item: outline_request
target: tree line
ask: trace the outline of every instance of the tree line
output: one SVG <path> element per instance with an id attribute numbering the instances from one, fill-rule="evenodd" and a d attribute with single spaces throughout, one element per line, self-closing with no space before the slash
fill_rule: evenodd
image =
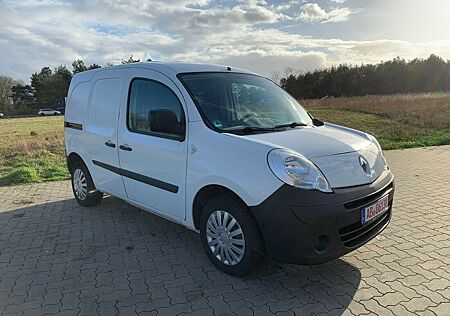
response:
<path id="1" fill-rule="evenodd" d="M 432 54 L 426 59 L 417 58 L 410 61 L 397 57 L 392 60 L 375 64 L 370 64 L 355 66 L 344 64 L 326 69 L 311 71 L 295 74 L 291 69 L 287 75 L 280 80 L 280 85 L 297 99 L 305 99 L 331 97 L 342 97 L 372 95 L 379 95 L 403 93 L 415 93 L 441 91 L 450 91 L 450 60 L 445 61 L 438 56 Z"/>
<path id="2" fill-rule="evenodd" d="M 329 68 L 299 73 L 295 73 L 293 66 L 288 68 L 284 77 L 279 82 L 282 88 L 286 90 L 298 99 L 349 96 L 358 96 L 378 94 L 413 93 L 441 91 L 450 91 L 450 60 L 445 61 L 436 55 L 431 55 L 425 59 L 415 59 L 407 61 L 398 57 L 392 60 L 375 64 L 370 64 L 355 66 L 343 64 Z M 64 101 L 73 75 L 79 72 L 102 67 L 97 64 L 86 65 L 80 58 L 72 62 L 72 71 L 64 65 L 54 68 L 44 67 L 38 72 L 32 74 L 30 84 L 26 84 L 6 76 L 0 76 L 0 111 L 6 115 L 35 113 L 38 108 L 55 108 L 64 107 Z M 131 55 L 128 59 L 122 60 L 122 64 L 140 62 Z M 279 71 L 275 80 L 278 81 Z"/>
<path id="3" fill-rule="evenodd" d="M 30 85 L 6 76 L 0 76 L 0 112 L 6 115 L 31 114 L 35 114 L 39 108 L 64 108 L 67 94 L 71 80 L 74 74 L 92 69 L 101 68 L 101 66 L 97 64 L 86 65 L 82 59 L 76 59 L 72 64 L 72 70 L 69 70 L 66 65 L 61 65 L 53 69 L 49 67 L 44 67 L 38 72 L 31 74 Z M 134 59 L 132 54 L 128 59 L 123 59 L 120 63 L 125 64 L 139 62 L 139 59 Z"/>

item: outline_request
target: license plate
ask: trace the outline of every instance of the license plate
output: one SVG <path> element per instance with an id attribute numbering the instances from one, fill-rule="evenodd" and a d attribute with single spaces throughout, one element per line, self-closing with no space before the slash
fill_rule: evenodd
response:
<path id="1" fill-rule="evenodd" d="M 385 212 L 389 207 L 389 201 L 388 203 L 389 196 L 387 195 L 380 199 L 376 202 L 366 207 L 362 208 L 361 213 L 361 220 L 362 224 L 365 224 L 371 221 L 379 216 Z"/>

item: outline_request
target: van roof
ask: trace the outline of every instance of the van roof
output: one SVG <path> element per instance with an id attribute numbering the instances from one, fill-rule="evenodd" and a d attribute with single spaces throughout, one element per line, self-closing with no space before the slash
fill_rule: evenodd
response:
<path id="1" fill-rule="evenodd" d="M 170 72 L 175 75 L 180 73 L 201 72 L 232 72 L 247 73 L 251 74 L 252 72 L 245 70 L 229 66 L 213 64 L 194 63 L 178 62 L 166 62 L 152 61 L 150 62 L 139 62 L 127 64 L 110 66 L 90 70 L 80 73 L 85 75 L 92 74 L 96 72 L 109 69 L 124 68 L 146 68 L 154 70 L 158 70 L 164 72 Z"/>

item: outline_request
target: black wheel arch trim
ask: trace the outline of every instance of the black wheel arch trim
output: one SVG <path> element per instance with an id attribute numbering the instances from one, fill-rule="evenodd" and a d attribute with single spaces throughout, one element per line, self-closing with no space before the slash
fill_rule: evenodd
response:
<path id="1" fill-rule="evenodd" d="M 175 185 L 153 178 L 137 173 L 117 167 L 98 161 L 92 160 L 93 164 L 100 167 L 108 170 L 115 173 L 126 177 L 146 184 L 174 193 L 178 193 L 179 187 Z"/>

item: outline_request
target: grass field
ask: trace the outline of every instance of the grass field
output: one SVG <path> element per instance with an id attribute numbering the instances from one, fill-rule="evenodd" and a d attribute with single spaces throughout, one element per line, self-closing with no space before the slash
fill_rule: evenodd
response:
<path id="1" fill-rule="evenodd" d="M 427 94 L 415 94 L 384 96 L 375 96 L 340 98 L 317 100 L 305 100 L 300 103 L 319 119 L 365 131 L 373 135 L 377 138 L 384 149 L 393 149 L 428 146 L 443 145 L 450 144 L 450 93 L 431 93 Z"/>
<path id="2" fill-rule="evenodd" d="M 55 180 L 68 179 L 68 172 L 65 164 L 64 149 L 63 126 L 63 117 L 33 117 L 29 118 L 5 119 L 0 120 L 0 186 L 25 183 Z"/>
<path id="3" fill-rule="evenodd" d="M 301 102 L 314 116 L 322 120 L 347 126 L 365 131 L 377 137 L 384 149 L 392 149 L 450 144 L 450 93 L 432 93 L 432 94 L 377 96 L 327 99 L 323 100 L 305 100 Z M 65 163 L 63 140 L 63 117 L 34 117 L 32 118 L 8 119 L 0 119 L 0 186 L 34 182 L 67 179 L 69 175 Z"/>

